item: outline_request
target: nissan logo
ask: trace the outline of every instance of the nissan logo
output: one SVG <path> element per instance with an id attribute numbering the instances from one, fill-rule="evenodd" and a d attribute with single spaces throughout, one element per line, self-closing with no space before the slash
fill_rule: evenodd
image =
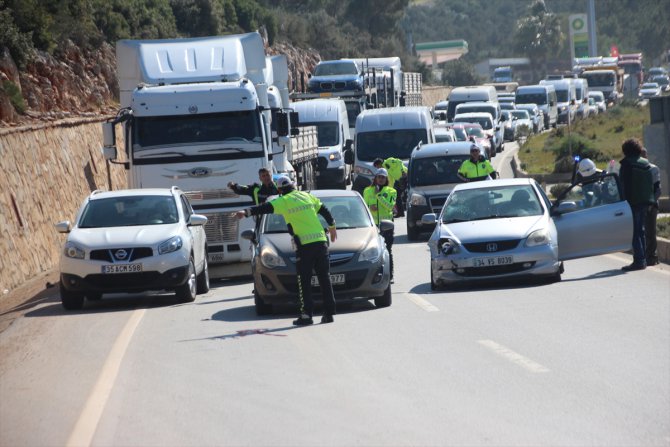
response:
<path id="1" fill-rule="evenodd" d="M 128 255 L 128 254 L 125 249 L 120 249 L 115 252 L 115 257 L 120 260 L 124 260 Z"/>
<path id="2" fill-rule="evenodd" d="M 494 252 L 498 251 L 498 247 L 496 243 L 488 243 L 486 246 L 486 247 L 487 252 Z"/>
<path id="3" fill-rule="evenodd" d="M 198 111 L 198 107 L 195 105 L 190 105 L 188 109 L 189 113 L 194 114 L 196 114 Z"/>
<path id="4" fill-rule="evenodd" d="M 202 177 L 209 176 L 212 172 L 212 170 L 208 168 L 204 167 L 198 167 L 191 169 L 189 172 L 189 176 L 192 177 Z"/>

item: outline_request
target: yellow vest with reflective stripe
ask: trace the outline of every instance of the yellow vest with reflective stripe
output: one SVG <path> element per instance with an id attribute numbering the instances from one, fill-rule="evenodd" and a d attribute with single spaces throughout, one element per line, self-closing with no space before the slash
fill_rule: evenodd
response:
<path id="1" fill-rule="evenodd" d="M 271 201 L 275 214 L 279 214 L 283 216 L 287 224 L 291 225 L 294 235 L 297 236 L 302 245 L 318 242 L 326 242 L 327 240 L 324 229 L 318 217 L 317 212 L 321 208 L 322 204 L 320 200 L 307 192 L 295 190 L 285 195 L 283 195 Z"/>

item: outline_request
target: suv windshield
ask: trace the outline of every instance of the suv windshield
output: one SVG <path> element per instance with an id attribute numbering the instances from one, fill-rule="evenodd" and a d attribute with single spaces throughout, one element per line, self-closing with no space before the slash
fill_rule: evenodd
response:
<path id="1" fill-rule="evenodd" d="M 104 199 L 90 200 L 82 214 L 79 224 L 79 228 L 90 228 L 113 227 L 145 225 L 172 224 L 178 222 L 178 214 L 175 199 L 171 196 L 162 196 L 153 195 L 149 196 L 122 196 Z"/>
<path id="2" fill-rule="evenodd" d="M 470 157 L 468 155 L 453 155 L 449 156 L 444 156 L 420 158 L 413 159 L 410 164 L 409 177 L 410 186 L 422 186 L 458 183 L 461 181 L 457 176 L 457 172 L 463 162 Z"/>
<path id="3" fill-rule="evenodd" d="M 358 74 L 358 72 L 356 64 L 352 62 L 342 62 L 338 63 L 320 64 L 316 66 L 314 74 L 316 76 L 343 75 L 347 75 L 349 74 L 354 75 Z"/>
<path id="4" fill-rule="evenodd" d="M 359 160 L 364 161 L 372 161 L 376 158 L 380 158 L 385 159 L 390 157 L 394 157 L 402 159 L 408 159 L 413 149 L 417 146 L 419 142 L 427 142 L 427 131 L 424 129 L 400 129 L 398 130 L 385 130 L 361 133 L 356 136 L 356 153 Z"/>

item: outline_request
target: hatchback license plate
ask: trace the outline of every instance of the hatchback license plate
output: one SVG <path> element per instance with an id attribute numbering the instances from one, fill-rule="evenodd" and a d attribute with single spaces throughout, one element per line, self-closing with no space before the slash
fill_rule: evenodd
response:
<path id="1" fill-rule="evenodd" d="M 495 266 L 513 264 L 513 256 L 499 256 L 497 257 L 475 258 L 473 260 L 473 267 L 488 267 Z"/>
<path id="2" fill-rule="evenodd" d="M 330 274 L 331 282 L 334 285 L 344 284 L 345 282 L 345 275 L 343 274 Z M 316 276 L 312 276 L 311 281 L 311 285 L 314 286 L 318 286 L 319 284 L 318 277 Z"/>
<path id="3" fill-rule="evenodd" d="M 143 268 L 142 263 L 132 264 L 106 265 L 102 266 L 102 273 L 105 274 L 128 273 L 142 272 Z"/>

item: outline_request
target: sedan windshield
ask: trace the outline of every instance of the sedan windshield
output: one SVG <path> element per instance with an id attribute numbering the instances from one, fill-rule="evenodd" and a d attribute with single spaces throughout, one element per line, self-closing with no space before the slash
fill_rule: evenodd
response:
<path id="1" fill-rule="evenodd" d="M 79 222 L 79 228 L 93 228 L 147 225 L 172 224 L 178 222 L 178 214 L 175 199 L 171 196 L 153 196 L 123 196 L 104 199 L 91 200 L 86 207 Z"/>
<path id="2" fill-rule="evenodd" d="M 529 119 L 529 116 L 527 111 L 523 110 L 515 110 L 511 112 L 513 116 L 519 119 Z"/>
<path id="3" fill-rule="evenodd" d="M 328 208 L 336 222 L 336 229 L 362 228 L 374 225 L 369 215 L 365 205 L 360 197 L 348 196 L 337 196 L 333 197 L 320 197 L 321 202 Z M 265 219 L 263 229 L 263 233 L 287 233 L 288 231 L 284 218 L 278 214 L 268 214 Z M 324 229 L 328 226 L 323 217 L 319 214 L 319 219 Z"/>
<path id="4" fill-rule="evenodd" d="M 479 138 L 486 138 L 486 136 L 482 129 L 479 127 L 470 126 L 472 127 L 466 127 L 465 129 L 467 133 L 468 136 L 473 136 Z"/>
<path id="5" fill-rule="evenodd" d="M 447 224 L 451 223 L 500 218 L 518 217 L 543 214 L 543 209 L 533 188 L 529 185 L 516 185 L 512 186 L 493 186 L 482 188 L 454 191 L 449 197 L 443 209 L 441 218 L 442 222 Z"/>
<path id="6" fill-rule="evenodd" d="M 482 128 L 488 130 L 493 128 L 492 120 L 487 117 L 455 117 L 454 122 L 476 123 L 480 124 Z"/>

